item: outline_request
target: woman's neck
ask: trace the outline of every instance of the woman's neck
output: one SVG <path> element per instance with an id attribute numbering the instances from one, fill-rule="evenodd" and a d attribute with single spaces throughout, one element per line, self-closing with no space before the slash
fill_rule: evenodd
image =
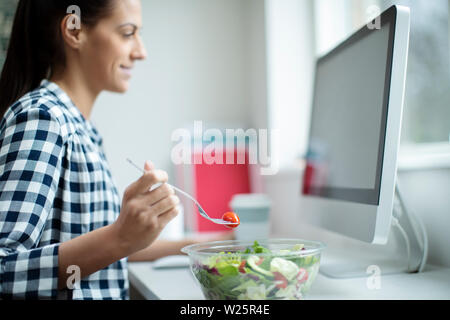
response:
<path id="1" fill-rule="evenodd" d="M 85 119 L 89 120 L 91 116 L 92 110 L 95 102 L 100 92 L 93 89 L 88 83 L 82 76 L 81 74 L 72 72 L 66 69 L 65 72 L 60 73 L 56 73 L 50 80 L 58 85 L 71 99 L 84 117 Z"/>

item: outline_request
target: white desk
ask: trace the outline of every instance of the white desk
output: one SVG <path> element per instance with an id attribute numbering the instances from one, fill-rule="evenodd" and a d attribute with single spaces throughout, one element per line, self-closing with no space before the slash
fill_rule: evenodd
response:
<path id="1" fill-rule="evenodd" d="M 368 289 L 366 284 L 367 278 L 345 279 L 332 279 L 318 274 L 306 299 L 311 300 L 343 300 L 352 299 L 356 300 L 379 299 L 395 300 L 402 299 L 426 300 L 431 299 L 446 300 L 450 299 L 450 269 L 430 267 L 424 272 L 419 274 L 401 274 L 380 276 L 380 289 Z M 139 291 L 139 293 L 147 299 L 180 300 L 200 300 L 205 299 L 189 268 L 177 269 L 153 270 L 150 262 L 134 262 L 129 264 L 129 274 L 130 284 Z"/>

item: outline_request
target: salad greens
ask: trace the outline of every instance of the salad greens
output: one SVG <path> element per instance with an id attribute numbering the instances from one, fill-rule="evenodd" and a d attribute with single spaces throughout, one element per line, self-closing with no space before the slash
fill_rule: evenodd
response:
<path id="1" fill-rule="evenodd" d="M 302 299 L 304 295 L 309 289 L 318 271 L 320 255 L 301 255 L 300 251 L 304 249 L 304 244 L 298 244 L 289 249 L 272 251 L 256 242 L 243 251 L 217 253 L 201 261 L 196 261 L 193 265 L 192 269 L 201 286 L 206 298 L 224 300 L 228 299 L 251 300 L 276 299 Z"/>

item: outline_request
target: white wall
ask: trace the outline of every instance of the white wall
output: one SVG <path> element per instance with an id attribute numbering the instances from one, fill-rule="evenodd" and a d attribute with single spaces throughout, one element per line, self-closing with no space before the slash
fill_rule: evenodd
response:
<path id="1" fill-rule="evenodd" d="M 311 106 L 314 75 L 315 52 L 314 35 L 314 6 L 312 0 L 266 0 L 267 69 L 268 73 L 268 85 L 267 89 L 269 117 L 269 128 L 279 132 L 279 139 L 275 140 L 273 134 L 271 143 L 278 154 L 280 167 L 291 166 L 298 157 L 303 156 L 306 150 L 306 146 L 309 129 L 309 111 Z"/>
<path id="2" fill-rule="evenodd" d="M 380 0 L 314 0 L 315 9 L 314 13 L 316 33 L 316 52 L 320 56 L 326 53 L 336 46 L 354 32 L 382 12 L 376 12 L 380 10 L 381 5 Z"/>
<path id="3" fill-rule="evenodd" d="M 261 0 L 243 0 L 245 11 L 247 14 L 247 18 L 245 22 L 245 28 L 247 33 L 246 50 L 246 59 L 248 75 L 249 105 L 249 124 L 250 128 L 259 129 L 268 129 L 268 112 L 267 89 L 267 70 L 266 65 L 267 61 L 266 44 L 267 38 L 265 26 L 265 1 Z"/>
<path id="4" fill-rule="evenodd" d="M 175 129 L 186 126 L 193 126 L 194 120 L 201 120 L 205 122 L 245 128 L 250 121 L 251 104 L 265 104 L 264 92 L 261 96 L 255 92 L 264 91 L 265 76 L 264 67 L 264 35 L 260 27 L 262 19 L 262 1 L 222 0 L 142 0 L 144 26 L 143 37 L 148 53 L 147 61 L 137 63 L 129 92 L 124 95 L 106 93 L 101 95 L 94 109 L 93 121 L 103 135 L 107 155 L 115 178 L 121 193 L 139 174 L 125 162 L 126 157 L 130 157 L 140 164 L 147 159 L 154 161 L 157 167 L 171 172 L 170 152 L 172 147 L 171 134 Z M 257 120 L 263 124 L 265 120 L 263 115 L 261 120 Z"/>
<path id="5" fill-rule="evenodd" d="M 430 262 L 440 265 L 450 266 L 450 186 L 450 169 L 448 163 L 446 167 L 430 169 L 404 170 L 400 170 L 399 175 L 399 181 L 403 190 L 409 209 L 421 217 L 426 227 L 428 234 L 430 250 L 429 256 Z"/>

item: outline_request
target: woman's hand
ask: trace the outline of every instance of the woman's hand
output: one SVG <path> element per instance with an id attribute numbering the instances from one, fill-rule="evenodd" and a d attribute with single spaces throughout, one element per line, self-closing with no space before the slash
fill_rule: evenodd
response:
<path id="1" fill-rule="evenodd" d="M 156 170 L 152 164 L 146 162 L 145 167 L 146 173 L 139 179 L 128 187 L 124 194 L 122 202 L 122 208 L 119 217 L 111 227 L 114 231 L 115 237 L 124 256 L 130 255 L 149 246 L 158 236 L 163 229 L 178 213 L 177 206 L 181 200 L 175 195 L 173 188 L 165 184 L 168 180 L 168 176 L 166 172 L 160 170 Z M 151 186 L 162 183 L 160 187 L 150 191 Z"/>
<path id="2" fill-rule="evenodd" d="M 87 233 L 73 239 L 60 244 L 58 254 L 58 289 L 66 288 L 70 272 L 66 272 L 70 266 L 78 266 L 81 273 L 80 277 L 83 278 L 106 267 L 111 264 L 140 250 L 149 246 L 158 236 L 167 223 L 178 214 L 177 207 L 179 200 L 174 194 L 174 190 L 166 184 L 168 177 L 164 171 L 156 170 L 150 163 L 146 163 L 145 168 L 146 173 L 139 179 L 128 187 L 124 195 L 122 203 L 122 209 L 118 218 L 114 223 Z M 149 191 L 152 186 L 162 182 L 162 186 L 152 191 Z"/>

